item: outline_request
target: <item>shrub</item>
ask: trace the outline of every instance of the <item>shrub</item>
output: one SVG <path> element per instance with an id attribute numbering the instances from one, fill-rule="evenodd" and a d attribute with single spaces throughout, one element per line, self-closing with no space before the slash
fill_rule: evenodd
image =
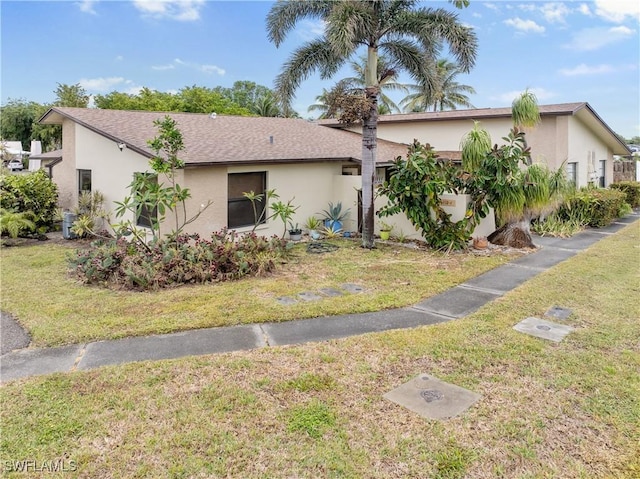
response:
<path id="1" fill-rule="evenodd" d="M 5 210 L 17 213 L 31 212 L 33 216 L 29 218 L 34 222 L 36 231 L 42 233 L 51 230 L 56 216 L 58 193 L 57 186 L 50 179 L 42 169 L 35 172 L 18 175 L 0 175 L 0 207 Z"/>
<path id="2" fill-rule="evenodd" d="M 610 185 L 610 188 L 624 192 L 626 196 L 626 202 L 633 208 L 640 207 L 640 182 L 636 181 L 624 181 L 622 182 L 614 183 Z"/>
<path id="3" fill-rule="evenodd" d="M 607 189 L 589 188 L 589 187 L 578 190 L 570 197 L 565 202 L 558 211 L 559 218 L 568 220 L 577 216 L 582 218 L 586 226 L 597 227 L 601 227 L 606 226 L 614 221 L 624 209 L 626 195 L 621 191 Z"/>
<path id="4" fill-rule="evenodd" d="M 246 275 L 262 275 L 274 270 L 277 260 L 286 256 L 288 251 L 287 241 L 274 237 L 269 239 L 252 234 L 238 236 L 232 231 L 223 230 L 212 234 L 211 240 L 201 239 L 198 234 L 191 235 L 181 234 L 171 241 L 159 240 L 149 246 L 144 246 L 137 242 L 129 242 L 123 238 L 115 240 L 97 240 L 89 249 L 77 251 L 75 256 L 68 260 L 79 278 L 87 284 L 101 284 L 137 290 L 146 290 L 164 288 L 182 284 L 216 282 L 238 279 Z"/>

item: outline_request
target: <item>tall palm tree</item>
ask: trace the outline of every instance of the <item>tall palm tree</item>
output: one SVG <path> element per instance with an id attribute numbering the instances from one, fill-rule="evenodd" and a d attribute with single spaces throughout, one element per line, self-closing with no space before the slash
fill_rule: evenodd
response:
<path id="1" fill-rule="evenodd" d="M 409 93 L 409 86 L 398 82 L 399 72 L 384 56 L 378 56 L 377 63 L 377 81 L 380 89 L 379 96 L 379 113 L 390 113 L 395 112 L 399 113 L 400 109 L 385 92 L 399 91 Z M 361 56 L 358 61 L 351 61 L 350 64 L 356 75 L 343 80 L 354 86 L 363 90 L 366 86 L 366 81 L 365 77 L 367 68 L 367 57 Z"/>
<path id="2" fill-rule="evenodd" d="M 476 94 L 475 89 L 471 86 L 458 83 L 455 79 L 458 74 L 463 73 L 463 69 L 457 64 L 447 59 L 438 59 L 436 66 L 436 77 L 435 88 L 428 84 L 417 86 L 418 92 L 409 95 L 402 100 L 401 104 L 406 112 L 434 111 L 455 110 L 459 105 L 468 108 L 474 108 L 466 94 Z"/>
<path id="3" fill-rule="evenodd" d="M 369 105 L 362 119 L 362 247 L 374 248 L 374 182 L 377 140 L 378 100 L 380 89 L 377 71 L 379 52 L 400 69 L 405 70 L 416 82 L 427 83 L 434 81 L 431 67 L 444 42 L 466 72 L 474 65 L 478 41 L 471 29 L 461 24 L 455 14 L 440 8 L 417 8 L 418 0 L 281 0 L 272 7 L 267 17 L 268 38 L 279 47 L 298 21 L 307 18 L 325 21 L 324 35 L 303 45 L 294 51 L 275 81 L 276 88 L 284 103 L 290 103 L 299 85 L 314 72 L 319 72 L 322 79 L 330 78 L 349 60 L 355 56 L 360 48 L 366 48 L 365 97 Z M 449 0 L 459 8 L 468 5 L 468 0 Z"/>

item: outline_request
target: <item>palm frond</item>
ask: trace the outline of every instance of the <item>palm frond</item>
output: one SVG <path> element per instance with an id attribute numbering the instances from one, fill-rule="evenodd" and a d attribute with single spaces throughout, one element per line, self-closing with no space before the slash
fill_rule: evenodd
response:
<path id="1" fill-rule="evenodd" d="M 534 93 L 527 89 L 512 102 L 512 116 L 514 125 L 521 127 L 535 127 L 540 121 L 540 117 L 537 99 Z"/>
<path id="2" fill-rule="evenodd" d="M 269 40 L 279 47 L 285 39 L 288 33 L 295 28 L 297 22 L 305 18 L 325 19 L 329 14 L 335 2 L 328 0 L 311 0 L 307 1 L 280 1 L 275 3 L 267 15 L 267 33 Z"/>

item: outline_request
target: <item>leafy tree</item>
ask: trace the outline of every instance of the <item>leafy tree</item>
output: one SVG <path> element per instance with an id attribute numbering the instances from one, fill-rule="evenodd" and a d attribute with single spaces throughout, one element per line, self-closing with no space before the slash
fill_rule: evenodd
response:
<path id="1" fill-rule="evenodd" d="M 30 143 L 32 139 L 39 139 L 34 137 L 34 124 L 41 116 L 45 112 L 47 107 L 35 102 L 30 102 L 20 99 L 9 99 L 7 103 L 0 108 L 0 138 L 12 141 L 20 141 L 22 145 L 22 150 L 28 151 L 30 147 Z"/>
<path id="2" fill-rule="evenodd" d="M 87 108 L 89 103 L 90 97 L 82 87 L 80 84 L 70 85 L 58 83 L 55 91 L 56 97 L 54 104 L 55 106 L 72 107 Z"/>
<path id="3" fill-rule="evenodd" d="M 122 202 L 116 202 L 116 217 L 121 217 L 127 212 L 131 212 L 137 218 L 147 212 L 151 224 L 152 242 L 157 241 L 160 237 L 160 229 L 168 212 L 173 214 L 174 229 L 165 238 L 173 242 L 182 232 L 184 227 L 196 220 L 212 203 L 211 201 L 201 207 L 195 215 L 187 217 L 186 201 L 191 197 L 190 189 L 181 187 L 176 181 L 176 170 L 184 168 L 184 163 L 178 156 L 184 148 L 182 133 L 177 127 L 177 122 L 167 115 L 163 120 L 155 120 L 153 124 L 159 128 L 158 136 L 147 142 L 156 154 L 149 162 L 152 173 L 136 175 L 130 185 L 131 195 L 126 197 Z M 136 227 L 131 220 L 126 220 L 115 226 L 118 233 L 132 233 L 137 241 L 147 249 L 144 232 Z M 153 211 L 157 212 L 157 216 L 148 213 Z M 160 180 L 168 180 L 167 186 Z"/>
<path id="4" fill-rule="evenodd" d="M 417 81 L 433 81 L 433 73 L 428 67 L 445 41 L 465 72 L 474 65 L 476 53 L 476 38 L 471 29 L 459 23 L 456 15 L 443 9 L 417 8 L 418 0 L 382 0 L 378 1 L 356 0 L 325 1 L 321 0 L 295 1 L 291 0 L 275 3 L 267 17 L 268 38 L 278 46 L 283 43 L 286 36 L 300 20 L 307 18 L 324 20 L 326 27 L 322 37 L 308 42 L 294 51 L 275 81 L 277 91 L 284 104 L 289 105 L 301 82 L 316 70 L 323 79 L 330 78 L 348 61 L 355 56 L 361 47 L 366 48 L 365 86 L 363 99 L 368 106 L 359 108 L 362 113 L 362 214 L 363 220 L 362 247 L 374 248 L 374 200 L 373 189 L 376 159 L 378 104 L 380 86 L 377 71 L 379 52 Z M 467 6 L 468 1 L 452 0 L 457 7 Z"/>
<path id="5" fill-rule="evenodd" d="M 16 213 L 28 213 L 33 216 L 28 217 L 35 223 L 35 228 L 40 234 L 48 231 L 53 225 L 56 215 L 58 195 L 57 185 L 53 183 L 43 170 L 18 175 L 0 175 L 0 207 L 5 210 Z"/>
<path id="6" fill-rule="evenodd" d="M 435 69 L 436 78 L 432 85 L 428 83 L 418 87 L 418 92 L 409 95 L 403 99 L 401 103 L 407 112 L 414 112 L 427 111 L 431 109 L 434 111 L 455 110 L 459 105 L 468 108 L 474 108 L 469 99 L 467 93 L 472 94 L 476 93 L 474 88 L 468 85 L 464 85 L 457 82 L 454 77 L 463 72 L 462 68 L 457 64 L 446 59 L 438 59 Z"/>

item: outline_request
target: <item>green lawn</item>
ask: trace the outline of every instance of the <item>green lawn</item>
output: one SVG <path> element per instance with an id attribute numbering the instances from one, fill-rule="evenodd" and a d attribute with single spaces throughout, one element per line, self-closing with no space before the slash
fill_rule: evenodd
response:
<path id="1" fill-rule="evenodd" d="M 640 253 L 640 223 L 636 223 L 540 275 L 464 319 L 416 329 L 371 334 L 315 344 L 127 365 L 14 381 L 0 388 L 2 431 L 0 454 L 6 472 L 8 460 L 64 460 L 78 469 L 67 477 L 152 478 L 232 477 L 237 478 L 306 478 L 329 477 L 360 478 L 638 478 L 640 473 L 640 320 L 640 273 L 637 260 Z M 385 393 L 422 372 L 480 393 L 483 398 L 460 417 L 442 421 L 429 421 L 382 398 Z M 574 310 L 566 323 L 577 328 L 562 343 L 551 343 L 513 331 L 512 326 L 527 316 L 539 316 L 554 304 Z M 16 473 L 14 477 L 41 477 L 40 473 Z"/>
<path id="2" fill-rule="evenodd" d="M 1 310 L 10 312 L 31 332 L 34 346 L 49 346 L 209 327 L 287 320 L 328 315 L 372 311 L 409 305 L 435 294 L 506 262 L 519 253 L 486 255 L 462 254 L 447 255 L 400 246 L 384 246 L 372 251 L 362 249 L 356 241 L 338 240 L 339 250 L 319 255 L 307 253 L 304 244 L 297 245 L 289 262 L 280 266 L 275 274 L 265 278 L 249 278 L 238 281 L 206 285 L 191 286 L 146 293 L 110 290 L 82 285 L 68 275 L 65 256 L 74 251 L 65 246 L 44 244 L 37 246 L 2 248 L 1 255 L 2 287 Z M 358 283 L 366 289 L 366 293 L 286 306 L 280 305 L 275 299 L 280 296 L 294 296 L 303 291 L 316 291 L 325 287 L 339 288 L 343 283 Z"/>

